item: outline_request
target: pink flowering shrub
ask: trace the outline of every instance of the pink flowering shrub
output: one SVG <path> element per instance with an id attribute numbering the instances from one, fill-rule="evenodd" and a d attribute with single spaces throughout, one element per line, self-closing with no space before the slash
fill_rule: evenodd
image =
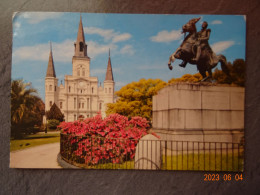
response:
<path id="1" fill-rule="evenodd" d="M 61 155 L 66 158 L 79 163 L 84 163 L 88 165 L 94 165 L 100 163 L 105 163 L 109 162 L 116 163 L 121 163 L 127 160 L 133 159 L 135 154 L 135 149 L 139 139 L 148 133 L 147 132 L 149 126 L 148 122 L 145 118 L 139 117 L 132 117 L 129 121 L 127 117 L 117 114 L 111 114 L 103 120 L 100 114 L 92 118 L 85 119 L 84 121 L 66 122 L 62 122 L 59 126 L 61 129 Z"/>

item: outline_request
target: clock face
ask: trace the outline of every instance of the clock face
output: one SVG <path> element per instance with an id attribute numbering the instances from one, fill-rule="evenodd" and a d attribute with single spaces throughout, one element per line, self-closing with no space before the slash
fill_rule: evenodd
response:
<path id="1" fill-rule="evenodd" d="M 79 83 L 79 87 L 84 87 L 84 85 L 85 85 L 83 81 L 80 81 Z"/>

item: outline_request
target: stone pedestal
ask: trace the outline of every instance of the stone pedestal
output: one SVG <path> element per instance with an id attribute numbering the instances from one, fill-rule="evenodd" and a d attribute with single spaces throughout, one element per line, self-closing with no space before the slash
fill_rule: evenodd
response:
<path id="1" fill-rule="evenodd" d="M 179 83 L 170 85 L 160 90 L 157 95 L 153 97 L 153 130 L 164 140 L 189 141 L 216 142 L 226 142 L 239 143 L 240 139 L 244 134 L 244 87 L 238 87 L 208 84 L 201 84 Z"/>

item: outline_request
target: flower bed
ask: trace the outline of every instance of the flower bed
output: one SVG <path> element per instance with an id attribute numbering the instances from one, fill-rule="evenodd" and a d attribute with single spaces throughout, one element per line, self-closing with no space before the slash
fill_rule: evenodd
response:
<path id="1" fill-rule="evenodd" d="M 122 163 L 126 161 L 134 159 L 136 146 L 140 138 L 147 134 L 149 127 L 148 121 L 144 118 L 140 117 L 133 117 L 130 119 L 124 116 L 117 114 L 112 114 L 104 119 L 103 120 L 100 114 L 92 118 L 89 118 L 83 121 L 67 122 L 62 122 L 59 126 L 61 129 L 61 155 L 65 160 L 89 166 L 107 163 Z"/>

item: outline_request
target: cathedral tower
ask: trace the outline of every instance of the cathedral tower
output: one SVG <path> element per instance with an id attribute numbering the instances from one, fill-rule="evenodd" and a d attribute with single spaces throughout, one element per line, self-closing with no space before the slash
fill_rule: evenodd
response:
<path id="1" fill-rule="evenodd" d="M 45 111 L 46 111 L 50 110 L 51 106 L 55 103 L 57 104 L 57 90 L 58 80 L 56 77 L 56 75 L 54 65 L 52 51 L 52 47 L 50 42 L 50 49 L 48 65 L 45 80 Z"/>
<path id="2" fill-rule="evenodd" d="M 82 22 L 82 18 L 80 15 L 80 20 L 78 30 L 77 39 L 75 43 L 74 44 L 75 49 L 74 51 L 74 55 L 72 59 L 73 68 L 72 72 L 73 71 L 72 75 L 75 77 L 87 77 L 87 79 L 90 75 L 90 59 L 87 54 L 87 46 L 85 42 L 85 38 L 84 33 Z"/>
<path id="3" fill-rule="evenodd" d="M 112 68 L 110 54 L 110 49 L 109 51 L 109 57 L 107 66 L 106 77 L 104 81 L 104 101 L 105 105 L 107 103 L 113 103 L 114 101 L 114 89 L 115 83 L 114 81 Z"/>

